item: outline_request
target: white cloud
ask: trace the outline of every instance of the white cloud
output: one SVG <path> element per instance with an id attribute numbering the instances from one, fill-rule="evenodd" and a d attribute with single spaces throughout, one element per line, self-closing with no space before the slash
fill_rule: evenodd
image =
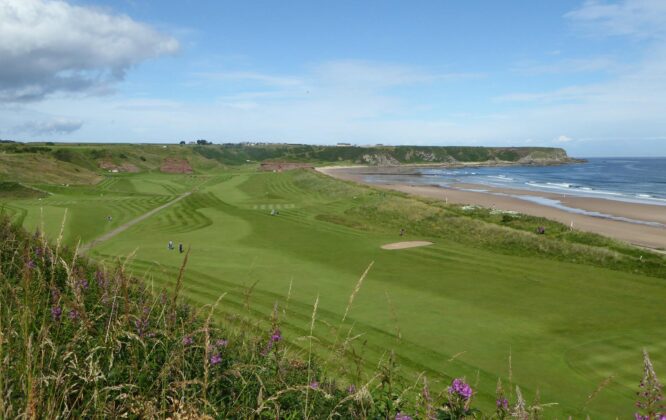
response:
<path id="1" fill-rule="evenodd" d="M 317 79 L 326 84 L 334 84 L 339 86 L 358 87 L 365 89 L 373 89 L 387 87 L 449 81 L 485 77 L 483 73 L 450 73 L 429 71 L 412 66 L 359 60 L 333 60 L 314 66 L 314 74 Z"/>
<path id="2" fill-rule="evenodd" d="M 176 40 L 126 16 L 111 14 L 94 8 L 72 5 L 60 0 L 0 0 L 0 85 L 0 102 L 21 102 L 39 100 L 50 94 L 58 92 L 106 92 L 113 83 L 123 79 L 128 69 L 146 59 L 176 52 L 180 46 Z"/>
<path id="3" fill-rule="evenodd" d="M 59 118 L 45 121 L 35 121 L 27 122 L 15 128 L 15 131 L 37 136 L 49 136 L 66 134 L 70 134 L 82 128 L 83 122 L 78 120 L 72 120 Z"/>
<path id="4" fill-rule="evenodd" d="M 159 98 L 115 96 L 84 97 L 76 101 L 57 95 L 40 102 L 24 106 L 22 111 L 0 112 L 0 127 L 29 127 L 30 121 L 50 121 L 54 116 L 67 115 L 85 121 L 85 125 L 67 137 L 72 140 L 123 141 L 166 141 L 199 137 L 217 141 L 255 140 L 324 143 L 343 141 L 365 144 L 369 143 L 513 145 L 531 144 L 564 146 L 582 156 L 594 147 L 604 152 L 603 140 L 591 142 L 587 139 L 629 139 L 654 146 L 664 142 L 666 129 L 666 46 L 658 40 L 659 28 L 653 25 L 649 35 L 638 35 L 646 28 L 623 31 L 633 39 L 631 61 L 618 49 L 590 57 L 567 57 L 563 51 L 550 58 L 553 63 L 542 65 L 527 63 L 516 69 L 527 73 L 605 73 L 601 79 L 588 74 L 583 77 L 548 78 L 554 80 L 576 80 L 576 84 L 549 85 L 540 89 L 513 92 L 497 89 L 502 74 L 478 87 L 467 79 L 483 78 L 485 74 L 445 72 L 440 69 L 364 60 L 334 60 L 311 64 L 299 72 L 268 72 L 264 69 L 250 68 L 252 60 L 194 63 L 203 71 L 190 75 L 193 89 L 201 89 L 209 100 L 173 100 L 168 93 Z M 611 19 L 618 26 L 619 14 L 597 9 L 600 2 L 588 2 L 565 18 L 597 34 L 616 35 L 620 32 L 606 27 Z M 489 93 L 479 99 L 478 91 L 489 86 Z M 646 3 L 624 1 L 615 5 Z M 637 20 L 625 12 L 623 19 Z M 614 140 L 616 145 L 630 140 Z M 640 153 L 632 146 L 630 152 Z"/>
<path id="5" fill-rule="evenodd" d="M 666 0 L 624 0 L 614 3 L 597 0 L 588 0 L 581 7 L 566 14 L 565 17 L 569 19 L 591 35 L 603 36 L 616 35 L 643 38 L 663 38 L 666 34 Z"/>
<path id="6" fill-rule="evenodd" d="M 551 63 L 534 63 L 524 62 L 517 65 L 514 70 L 520 73 L 529 75 L 550 74 L 577 73 L 604 72 L 613 70 L 618 67 L 618 63 L 613 59 L 609 57 L 592 57 L 588 58 L 580 58 L 566 59 Z"/>
<path id="7" fill-rule="evenodd" d="M 526 92 L 516 92 L 502 95 L 496 98 L 499 102 L 511 102 L 517 109 L 514 113 L 516 119 L 523 117 L 525 130 L 533 130 L 528 135 L 534 135 L 539 131 L 544 134 L 551 134 L 546 138 L 554 138 L 553 143 L 563 143 L 557 136 L 562 127 L 576 133 L 576 139 L 589 138 L 616 138 L 635 139 L 632 143 L 653 145 L 660 140 L 649 140 L 666 132 L 666 74 L 666 1 L 627 0 L 616 3 L 589 1 L 565 16 L 570 20 L 585 27 L 586 31 L 597 36 L 622 36 L 632 40 L 632 55 L 620 62 L 621 56 L 616 57 L 618 61 L 606 78 L 595 82 L 566 86 L 550 90 Z M 579 147 L 580 141 L 567 142 L 572 147 Z M 662 155 L 666 149 L 665 144 L 661 149 Z M 597 142 L 595 148 L 602 143 Z"/>
<path id="8" fill-rule="evenodd" d="M 232 71 L 230 72 L 212 72 L 196 73 L 195 76 L 206 79 L 226 82 L 243 81 L 257 82 L 264 85 L 279 87 L 290 87 L 302 85 L 304 83 L 297 78 L 273 75 L 256 72 L 242 71 Z"/>
<path id="9" fill-rule="evenodd" d="M 568 143 L 573 141 L 575 140 L 571 137 L 565 135 L 561 135 L 554 139 L 555 142 L 562 143 Z"/>

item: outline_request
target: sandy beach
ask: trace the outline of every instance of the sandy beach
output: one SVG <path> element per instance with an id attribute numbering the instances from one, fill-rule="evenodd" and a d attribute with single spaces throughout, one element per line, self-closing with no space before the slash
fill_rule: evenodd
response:
<path id="1" fill-rule="evenodd" d="M 524 214 L 552 219 L 581 230 L 600 234 L 639 246 L 656 249 L 666 249 L 666 206 L 653 205 L 567 195 L 526 190 L 496 188 L 478 184 L 452 184 L 448 188 L 418 184 L 397 183 L 393 184 L 371 184 L 376 187 L 389 189 L 419 196 L 438 199 L 458 204 L 476 205 L 506 211 L 513 211 Z M 342 168 L 317 168 L 318 171 L 337 178 L 363 183 L 363 170 L 357 168 Z M 575 210 L 571 211 L 530 201 L 529 196 L 537 201 L 541 199 L 556 200 L 560 205 Z M 601 213 L 595 216 L 572 211 L 581 211 Z M 373 167 L 372 172 L 379 171 Z"/>

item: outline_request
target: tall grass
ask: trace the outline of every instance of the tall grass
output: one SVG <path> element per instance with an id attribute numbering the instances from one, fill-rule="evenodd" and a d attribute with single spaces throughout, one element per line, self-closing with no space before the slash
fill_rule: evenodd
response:
<path id="1" fill-rule="evenodd" d="M 498 382 L 497 411 L 481 414 L 473 405 L 475 390 L 464 378 L 457 378 L 441 393 L 433 395 L 423 374 L 413 384 L 403 384 L 393 352 L 389 349 L 375 372 L 362 382 L 356 377 L 343 378 L 327 376 L 312 349 L 317 319 L 318 298 L 314 303 L 309 329 L 307 354 L 294 351 L 287 342 L 297 337 L 283 337 L 280 328 L 278 306 L 273 312 L 271 330 L 260 332 L 228 328 L 215 321 L 215 308 L 224 304 L 224 295 L 207 307 L 193 308 L 179 297 L 187 254 L 174 289 L 152 293 L 145 282 L 126 274 L 123 260 L 113 267 L 97 265 L 77 257 L 76 251 L 63 247 L 59 237 L 54 247 L 39 233 L 31 235 L 2 218 L 0 224 L 0 418 L 286 418 L 362 418 L 385 419 L 434 418 L 540 418 L 547 404 L 525 402 L 518 388 L 507 393 Z M 660 419 L 664 411 L 660 404 L 661 386 L 645 353 L 645 370 L 638 403 L 641 418 Z M 350 293 L 347 314 L 371 264 Z M 335 353 L 331 356 L 335 363 L 347 363 L 347 359 Z M 341 347 L 353 339 L 351 327 Z M 601 386 L 591 394 L 591 398 L 603 390 Z"/>

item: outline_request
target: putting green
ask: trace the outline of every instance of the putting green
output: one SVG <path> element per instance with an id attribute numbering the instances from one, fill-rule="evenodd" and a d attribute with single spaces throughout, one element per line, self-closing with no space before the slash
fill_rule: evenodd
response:
<path id="1" fill-rule="evenodd" d="M 634 393 L 641 376 L 641 349 L 650 349 L 657 372 L 666 375 L 666 327 L 663 323 L 666 283 L 661 279 L 541 258 L 514 256 L 463 245 L 445 238 L 401 237 L 380 220 L 361 226 L 346 222 L 345 211 L 386 194 L 356 187 L 309 172 L 263 173 L 237 171 L 220 174 L 181 175 L 145 174 L 110 176 L 95 187 L 39 186 L 54 193 L 47 198 L 11 201 L 6 207 L 29 228 L 42 225 L 51 238 L 57 236 L 65 210 L 64 240 L 71 244 L 90 241 L 191 190 L 192 194 L 91 249 L 91 257 L 112 263 L 122 256 L 133 255 L 127 266 L 137 275 L 145 275 L 153 288 L 171 287 L 184 257 L 176 250 L 167 250 L 168 240 L 192 248 L 184 279 L 184 294 L 195 303 L 208 305 L 227 292 L 219 309 L 221 322 L 232 322 L 225 314 L 248 314 L 265 327 L 277 302 L 282 330 L 297 351 L 304 342 L 298 338 L 308 335 L 313 303 L 319 297 L 315 334 L 320 351 L 327 360 L 325 348 L 334 341 L 350 295 L 363 271 L 374 261 L 339 335 L 362 334 L 354 344 L 363 357 L 362 369 L 370 369 L 393 348 L 407 378 L 426 371 L 433 386 L 443 388 L 453 376 L 466 376 L 479 391 L 480 404 L 487 409 L 494 406 L 494 389 L 498 377 L 518 385 L 530 399 L 538 388 L 543 402 L 557 402 L 546 417 L 631 415 Z M 433 245 L 388 253 L 379 247 L 400 240 L 433 241 Z M 353 379 L 356 368 L 351 359 L 335 360 L 328 367 L 345 370 Z M 614 379 L 589 403 L 586 398 L 609 376 Z"/>

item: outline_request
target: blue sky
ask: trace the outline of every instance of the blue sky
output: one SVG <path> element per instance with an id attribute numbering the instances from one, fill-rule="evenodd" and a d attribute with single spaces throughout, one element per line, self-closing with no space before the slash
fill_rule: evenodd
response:
<path id="1" fill-rule="evenodd" d="M 9 65 L 0 66 L 0 138 L 35 140 L 141 142 L 170 142 L 203 138 L 217 142 L 258 140 L 279 142 L 383 144 L 560 146 L 577 156 L 666 155 L 666 0 L 574 1 L 330 1 L 178 1 L 118 0 L 110 1 L 0 0 L 0 61 Z"/>

